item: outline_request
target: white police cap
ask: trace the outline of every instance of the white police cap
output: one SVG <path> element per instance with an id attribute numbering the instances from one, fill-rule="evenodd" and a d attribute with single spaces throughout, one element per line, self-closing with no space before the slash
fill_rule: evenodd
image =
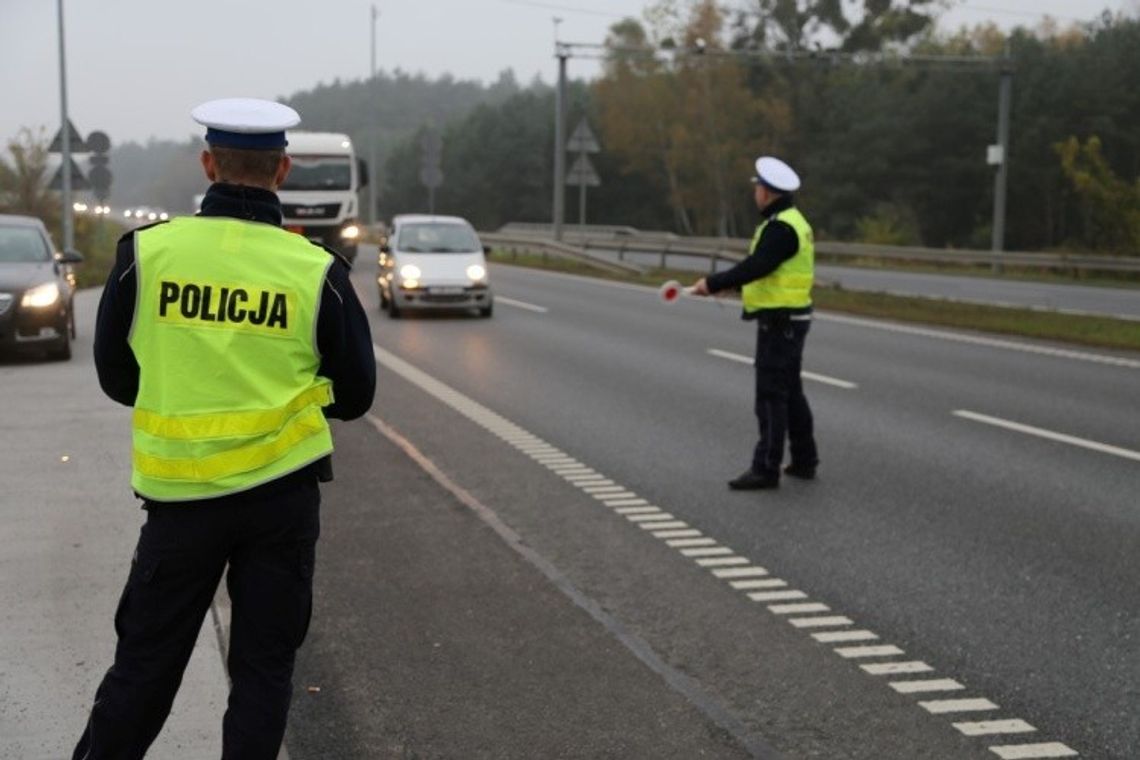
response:
<path id="1" fill-rule="evenodd" d="M 248 149 L 261 149 L 282 148 L 286 146 L 285 130 L 300 124 L 300 116 L 295 110 L 283 104 L 271 101 L 251 98 L 226 98 L 203 103 L 193 109 L 191 115 L 195 121 L 207 127 L 206 142 L 217 146 Z"/>
<path id="2" fill-rule="evenodd" d="M 756 175 L 753 179 L 753 183 L 762 184 L 778 192 L 793 192 L 799 189 L 801 184 L 800 179 L 796 172 L 782 160 L 769 156 L 761 156 L 755 163 Z"/>

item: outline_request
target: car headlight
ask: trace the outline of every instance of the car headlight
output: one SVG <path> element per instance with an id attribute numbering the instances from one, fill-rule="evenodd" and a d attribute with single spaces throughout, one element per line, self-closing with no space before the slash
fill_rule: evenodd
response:
<path id="1" fill-rule="evenodd" d="M 21 306 L 28 308 L 43 308 L 52 306 L 60 299 L 60 291 L 58 285 L 54 282 L 49 282 L 30 289 L 25 292 L 21 300 Z"/>
<path id="2" fill-rule="evenodd" d="M 471 280 L 476 282 L 484 280 L 486 277 L 486 270 L 482 265 L 474 264 L 467 267 L 466 272 L 467 275 Z"/>
<path id="3" fill-rule="evenodd" d="M 360 230 L 358 226 L 354 224 L 346 226 L 342 229 L 340 234 L 342 238 L 352 240 L 357 239 L 360 234 Z"/>
<path id="4" fill-rule="evenodd" d="M 405 280 L 419 280 L 422 275 L 420 268 L 411 264 L 401 266 L 400 273 L 401 278 Z"/>

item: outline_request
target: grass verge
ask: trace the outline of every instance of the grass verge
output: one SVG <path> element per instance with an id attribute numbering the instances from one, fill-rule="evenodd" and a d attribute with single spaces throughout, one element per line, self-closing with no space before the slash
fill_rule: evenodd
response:
<path id="1" fill-rule="evenodd" d="M 838 287 L 817 285 L 813 292 L 813 299 L 818 309 L 872 317 L 1056 341 L 1104 348 L 1140 351 L 1140 322 L 1094 316 L 1072 315 L 1049 311 L 970 304 L 944 300 L 847 290 Z M 600 270 L 584 262 L 537 254 L 511 254 L 494 250 L 489 258 L 493 262 L 655 286 L 671 278 L 690 284 L 699 275 L 691 271 L 653 269 L 638 275 L 622 275 Z"/>

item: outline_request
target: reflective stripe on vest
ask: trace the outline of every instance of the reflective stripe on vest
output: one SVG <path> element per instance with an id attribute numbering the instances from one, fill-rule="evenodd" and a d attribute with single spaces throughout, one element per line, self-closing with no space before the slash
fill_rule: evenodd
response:
<path id="1" fill-rule="evenodd" d="M 324 278 L 333 258 L 310 242 L 270 225 L 225 218 L 187 217 L 134 233 L 138 294 L 129 342 L 141 369 L 133 422 L 133 488 L 144 497 L 159 501 L 179 501 L 215 497 L 248 489 L 294 471 L 332 452 L 331 434 L 321 408 L 332 402 L 331 383 L 317 374 L 320 362 L 315 341 L 315 327 Z"/>
<path id="2" fill-rule="evenodd" d="M 744 310 L 748 312 L 776 308 L 802 308 L 812 305 L 811 290 L 814 278 L 814 245 L 811 227 L 800 211 L 793 206 L 778 213 L 758 226 L 749 250 L 754 252 L 762 234 L 768 223 L 773 219 L 787 223 L 795 231 L 798 241 L 798 249 L 795 255 L 784 262 L 771 274 L 746 284 L 742 289 L 742 302 Z"/>

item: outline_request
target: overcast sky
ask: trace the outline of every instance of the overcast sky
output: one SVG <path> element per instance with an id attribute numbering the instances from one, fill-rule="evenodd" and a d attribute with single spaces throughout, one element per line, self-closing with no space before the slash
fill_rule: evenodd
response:
<path id="1" fill-rule="evenodd" d="M 368 75 L 370 64 L 370 1 L 361 0 L 65 0 L 69 111 L 82 135 L 101 128 L 117 143 L 154 137 L 182 139 L 201 130 L 188 118 L 191 107 L 204 100 L 235 95 L 274 98 L 337 79 L 354 80 Z M 562 17 L 560 37 L 569 42 L 602 42 L 608 26 L 626 14 L 638 16 L 650 0 L 375 0 L 381 15 L 377 23 L 377 68 L 491 81 L 509 67 L 523 84 L 539 74 L 547 83 L 554 79 L 553 16 Z M 56 0 L 0 0 L 0 145 L 25 126 L 57 130 L 60 116 Z M 1034 25 L 1046 12 L 1061 20 L 1089 20 L 1105 8 L 1136 13 L 1140 0 L 954 0 L 940 23 L 944 29 L 991 20 L 1003 27 Z M 593 76 L 593 63 L 571 61 L 571 76 Z"/>

